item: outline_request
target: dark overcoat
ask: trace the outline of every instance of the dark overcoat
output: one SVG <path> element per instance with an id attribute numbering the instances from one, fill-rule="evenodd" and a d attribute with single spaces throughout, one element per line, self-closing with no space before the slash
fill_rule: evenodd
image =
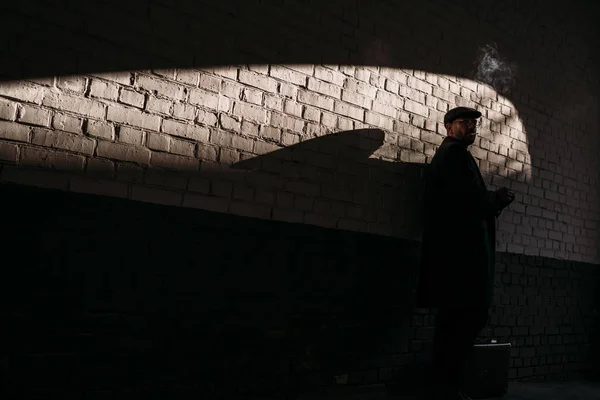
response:
<path id="1" fill-rule="evenodd" d="M 420 268 L 418 276 L 417 297 L 417 306 L 423 308 L 448 306 L 461 307 L 489 307 L 492 303 L 495 268 L 495 221 L 501 211 L 501 205 L 497 202 L 495 192 L 488 190 L 477 165 L 466 145 L 453 137 L 447 136 L 443 141 L 426 169 L 423 201 L 424 221 L 422 240 Z"/>

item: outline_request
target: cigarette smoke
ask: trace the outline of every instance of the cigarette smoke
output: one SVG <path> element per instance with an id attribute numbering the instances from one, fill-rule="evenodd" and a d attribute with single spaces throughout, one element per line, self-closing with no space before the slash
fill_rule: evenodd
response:
<path id="1" fill-rule="evenodd" d="M 496 44 L 483 46 L 479 48 L 478 56 L 476 62 L 476 70 L 474 79 L 490 86 L 497 92 L 503 94 L 509 93 L 515 81 L 516 69 L 516 65 L 509 63 L 500 57 Z"/>

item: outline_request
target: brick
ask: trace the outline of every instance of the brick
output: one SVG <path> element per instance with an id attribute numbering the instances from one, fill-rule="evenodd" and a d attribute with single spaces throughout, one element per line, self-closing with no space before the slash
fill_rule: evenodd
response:
<path id="1" fill-rule="evenodd" d="M 227 212 L 229 205 L 229 199 L 225 199 L 221 197 L 209 196 L 191 193 L 185 193 L 183 200 L 183 206 L 185 207 L 202 209 L 215 212 L 219 212 L 223 213 Z"/>
<path id="2" fill-rule="evenodd" d="M 168 152 L 170 147 L 170 138 L 166 135 L 153 133 L 149 132 L 147 135 L 147 139 L 146 146 L 151 149 L 154 150 Z"/>
<path id="3" fill-rule="evenodd" d="M 121 91 L 118 98 L 119 102 L 132 106 L 139 108 L 143 108 L 145 101 L 145 95 L 137 92 L 133 90 L 123 88 Z"/>
<path id="4" fill-rule="evenodd" d="M 355 92 L 373 99 L 376 95 L 378 91 L 377 88 L 370 85 L 366 83 L 356 80 L 357 79 L 348 78 L 345 85 L 344 89 L 351 92 Z"/>
<path id="5" fill-rule="evenodd" d="M 302 223 L 304 219 L 304 212 L 297 210 L 287 209 L 273 208 L 273 220 L 294 223 Z"/>
<path id="6" fill-rule="evenodd" d="M 272 113 L 271 116 L 270 125 L 276 127 L 285 129 L 294 132 L 298 133 L 302 133 L 304 129 L 306 122 L 300 119 L 298 119 L 285 115 L 276 113 Z"/>
<path id="7" fill-rule="evenodd" d="M 55 84 L 55 77 L 41 77 L 37 78 L 28 78 L 28 81 L 42 85 L 47 86 L 54 86 Z"/>
<path id="8" fill-rule="evenodd" d="M 176 170 L 181 171 L 199 171 L 199 160 L 194 158 L 181 156 L 173 154 L 167 153 L 152 152 L 152 156 L 150 162 L 152 166 L 157 167 Z"/>
<path id="9" fill-rule="evenodd" d="M 278 83 L 277 81 L 270 77 L 253 72 L 252 71 L 240 70 L 238 80 L 246 85 L 258 88 L 270 93 L 277 93 Z"/>
<path id="10" fill-rule="evenodd" d="M 284 104 L 284 112 L 291 115 L 302 118 L 303 105 L 292 100 L 286 100 Z"/>
<path id="11" fill-rule="evenodd" d="M 17 111 L 17 103 L 16 103 L 2 99 L 0 99 L 0 119 L 5 120 L 13 121 L 16 119 Z"/>
<path id="12" fill-rule="evenodd" d="M 40 128 L 33 128 L 31 143 L 41 146 L 92 155 L 95 144 L 93 140 L 83 136 L 60 131 L 56 131 Z"/>
<path id="13" fill-rule="evenodd" d="M 224 66 L 220 67 L 212 68 L 208 69 L 204 69 L 208 72 L 224 77 L 234 80 L 238 79 L 237 78 L 238 72 L 238 68 L 233 66 Z"/>
<path id="14" fill-rule="evenodd" d="M 263 75 L 268 75 L 270 69 L 270 65 L 266 64 L 251 64 L 247 66 L 250 71 L 253 71 Z"/>
<path id="15" fill-rule="evenodd" d="M 263 219 L 270 219 L 271 215 L 271 208 L 267 206 L 259 205 L 255 204 L 251 204 L 239 201 L 232 201 L 229 206 L 228 212 L 234 215 Z"/>
<path id="16" fill-rule="evenodd" d="M 336 115 L 326 112 L 322 112 L 322 114 L 321 123 L 325 126 L 331 128 L 335 128 L 338 124 L 338 118 Z"/>
<path id="17" fill-rule="evenodd" d="M 312 76 L 314 73 L 314 66 L 310 64 L 286 64 L 286 67 L 293 70 L 309 76 Z"/>
<path id="18" fill-rule="evenodd" d="M 0 96 L 2 96 L 30 103 L 41 104 L 44 97 L 48 90 L 49 89 L 35 85 L 27 84 L 23 82 L 3 82 L 0 85 Z"/>
<path id="19" fill-rule="evenodd" d="M 501 155 L 490 152 L 488 152 L 488 155 L 487 160 L 492 163 L 495 164 L 503 166 L 506 164 L 507 158 Z"/>
<path id="20" fill-rule="evenodd" d="M 86 174 L 93 177 L 107 178 L 111 178 L 114 176 L 115 166 L 114 162 L 105 159 L 97 158 L 91 158 L 87 160 L 86 170 Z"/>
<path id="21" fill-rule="evenodd" d="M 118 138 L 120 142 L 126 143 L 139 146 L 142 146 L 144 139 L 144 132 L 140 130 L 124 126 L 120 126 L 119 129 L 119 134 Z"/>
<path id="22" fill-rule="evenodd" d="M 141 164 L 148 164 L 150 157 L 150 151 L 145 148 L 118 143 L 99 141 L 97 148 L 97 155 L 101 157 L 123 161 L 133 162 Z"/>
<path id="23" fill-rule="evenodd" d="M 220 147 L 231 147 L 233 139 L 236 135 L 229 132 L 223 131 L 219 129 L 211 132 L 210 138 L 210 142 Z"/>
<path id="24" fill-rule="evenodd" d="M 221 79 L 220 79 L 216 77 L 204 74 L 200 74 L 198 86 L 212 92 L 219 92 L 221 85 Z"/>
<path id="25" fill-rule="evenodd" d="M 406 99 L 404 103 L 404 109 L 409 112 L 415 114 L 420 115 L 427 118 L 429 115 L 429 109 L 424 105 L 420 104 L 408 99 Z"/>
<path id="26" fill-rule="evenodd" d="M 255 191 L 255 201 L 260 204 L 269 205 L 274 205 L 275 203 L 275 194 L 272 192 L 267 190 L 259 189 Z"/>
<path id="27" fill-rule="evenodd" d="M 134 185 L 131 189 L 131 199 L 133 200 L 158 204 L 165 205 L 177 206 L 181 205 L 183 193 L 172 190 L 146 187 L 141 185 Z"/>
<path id="28" fill-rule="evenodd" d="M 135 164 L 119 162 L 116 168 L 116 176 L 118 180 L 129 182 L 142 182 L 144 174 L 144 169 L 141 167 Z"/>
<path id="29" fill-rule="evenodd" d="M 296 99 L 297 97 L 298 91 L 299 89 L 295 86 L 289 84 L 283 83 L 281 83 L 279 87 L 279 94 L 284 97 L 292 99 Z"/>
<path id="30" fill-rule="evenodd" d="M 105 139 L 112 140 L 114 135 L 114 129 L 113 125 L 105 122 L 93 120 L 88 120 L 85 130 L 88 135 Z"/>
<path id="31" fill-rule="evenodd" d="M 170 148 L 170 152 L 176 154 L 191 157 L 195 157 L 195 143 L 183 140 L 172 138 L 172 140 Z"/>
<path id="32" fill-rule="evenodd" d="M 398 113 L 397 109 L 389 105 L 384 104 L 377 101 L 373 101 L 372 106 L 372 111 L 393 118 L 397 118 Z"/>
<path id="33" fill-rule="evenodd" d="M 338 71 L 333 70 L 319 65 L 316 65 L 314 72 L 314 77 L 321 80 L 341 87 L 345 85 L 346 75 Z"/>
<path id="34" fill-rule="evenodd" d="M 175 70 L 175 80 L 193 86 L 198 86 L 200 73 L 197 71 L 186 69 L 180 70 Z"/>
<path id="35" fill-rule="evenodd" d="M 221 94 L 234 99 L 239 101 L 242 97 L 242 93 L 244 88 L 240 85 L 236 83 L 232 82 L 224 81 L 221 84 L 221 88 L 220 92 Z"/>
<path id="36" fill-rule="evenodd" d="M 203 193 L 207 194 L 210 193 L 210 181 L 208 178 L 198 177 L 190 177 L 187 189 L 190 191 L 194 192 Z"/>
<path id="37" fill-rule="evenodd" d="M 153 96 L 149 96 L 146 105 L 146 110 L 150 112 L 155 113 L 166 115 L 171 115 L 171 107 L 173 106 L 173 102 L 169 100 L 165 99 L 161 99 Z"/>
<path id="38" fill-rule="evenodd" d="M 84 166 L 85 158 L 84 156 L 74 155 L 68 153 L 52 151 L 47 149 L 34 148 L 30 147 L 23 147 L 21 150 L 21 157 L 20 162 L 25 165 L 51 169 L 71 171 L 82 171 Z"/>
<path id="39" fill-rule="evenodd" d="M 414 78 L 416 77 L 409 76 L 407 81 L 407 85 L 412 88 L 416 89 L 427 94 L 432 94 L 433 90 L 433 85 L 427 82 L 420 79 Z"/>
<path id="40" fill-rule="evenodd" d="M 261 105 L 263 100 L 263 93 L 260 91 L 247 88 L 243 89 L 243 94 L 241 99 L 246 102 L 258 105 Z"/>
<path id="41" fill-rule="evenodd" d="M 4 121 L 0 120 L 0 138 L 3 139 L 13 140 L 25 142 L 29 141 L 30 133 L 31 128 L 27 126 L 14 122 Z"/>
<path id="42" fill-rule="evenodd" d="M 385 90 L 391 93 L 396 94 L 398 93 L 400 88 L 400 84 L 398 82 L 388 79 L 386 79 L 384 89 L 385 87 Z"/>
<path id="43" fill-rule="evenodd" d="M 314 78 L 309 78 L 308 83 L 308 89 L 315 92 L 340 99 L 341 97 L 341 91 L 342 91 L 341 87 L 333 85 L 333 84 L 318 80 Z"/>
<path id="44" fill-rule="evenodd" d="M 234 150 L 228 149 L 221 149 L 220 152 L 218 160 L 220 163 L 230 165 L 235 163 L 239 161 L 240 159 L 239 152 Z"/>
<path id="45" fill-rule="evenodd" d="M 79 93 L 84 93 L 86 88 L 87 80 L 84 76 L 64 76 L 58 77 L 56 83 L 58 88 Z"/>
<path id="46" fill-rule="evenodd" d="M 90 96 L 93 97 L 105 99 L 115 101 L 119 98 L 119 87 L 115 84 L 99 80 L 92 80 L 90 87 Z"/>
<path id="47" fill-rule="evenodd" d="M 263 154 L 267 154 L 280 149 L 281 147 L 275 144 L 261 141 L 255 141 L 254 144 L 253 152 L 256 154 L 262 155 Z"/>
<path id="48" fill-rule="evenodd" d="M 50 125 L 51 112 L 49 110 L 38 107 L 27 105 L 25 104 L 20 106 L 19 116 L 18 120 L 22 123 L 40 126 L 49 127 Z"/>
<path id="49" fill-rule="evenodd" d="M 136 87 L 157 94 L 157 95 L 180 101 L 184 100 L 185 96 L 185 91 L 184 87 L 178 84 L 154 78 L 144 75 L 138 75 L 136 78 Z"/>
<path id="50" fill-rule="evenodd" d="M 298 93 L 298 102 L 306 104 L 311 105 L 315 107 L 325 109 L 330 111 L 334 111 L 334 99 L 320 95 L 309 91 L 301 90 Z"/>
<path id="51" fill-rule="evenodd" d="M 233 104 L 234 102 L 230 98 L 223 96 L 219 96 L 218 101 L 217 110 L 221 112 L 230 113 L 231 113 Z"/>
<path id="52" fill-rule="evenodd" d="M 135 109 L 115 106 L 109 106 L 108 109 L 107 120 L 119 123 L 150 130 L 157 131 L 159 130 L 161 119 L 159 116 L 151 115 Z"/>
<path id="53" fill-rule="evenodd" d="M 346 103 L 337 101 L 334 106 L 334 112 L 341 115 L 361 121 L 365 120 L 364 119 L 365 112 L 364 110 Z"/>
<path id="54" fill-rule="evenodd" d="M 167 188 L 182 190 L 186 190 L 190 173 L 173 170 L 165 170 L 153 168 L 149 168 L 145 171 L 144 178 L 144 182 L 149 185 L 160 186 Z"/>
<path id="55" fill-rule="evenodd" d="M 235 102 L 233 114 L 239 117 L 263 124 L 267 122 L 267 114 L 265 110 L 260 107 L 247 103 L 239 102 Z"/>
<path id="56" fill-rule="evenodd" d="M 390 105 L 396 108 L 402 108 L 404 104 L 404 99 L 401 97 L 397 95 L 391 94 L 387 92 L 379 90 L 378 92 L 377 90 L 376 100 L 381 103 L 383 104 Z"/>
<path id="57" fill-rule="evenodd" d="M 368 69 L 364 68 L 356 68 L 354 77 L 358 80 L 364 82 L 368 83 L 370 80 L 371 73 Z"/>
<path id="58" fill-rule="evenodd" d="M 151 72 L 156 75 L 166 78 L 170 80 L 174 80 L 175 78 L 176 70 L 171 68 L 166 68 L 162 69 L 152 69 Z"/>
<path id="59" fill-rule="evenodd" d="M 172 115 L 176 118 L 181 119 L 192 122 L 196 120 L 197 108 L 191 105 L 182 103 L 175 103 L 173 106 L 173 110 Z"/>
<path id="60" fill-rule="evenodd" d="M 199 141 L 204 142 L 208 141 L 210 132 L 208 128 L 202 126 L 186 124 L 172 120 L 163 120 L 162 131 L 164 132 L 176 136 Z"/>
<path id="61" fill-rule="evenodd" d="M 275 128 L 277 127 L 266 126 L 262 126 L 260 129 L 260 136 L 264 138 L 270 139 L 278 141 L 281 140 L 281 129 Z"/>
<path id="62" fill-rule="evenodd" d="M 210 145 L 199 143 L 197 147 L 197 152 L 196 157 L 201 160 L 205 161 L 209 161 L 213 162 L 217 161 L 218 157 L 218 149 L 215 147 Z"/>
<path id="63" fill-rule="evenodd" d="M 103 104 L 97 101 L 80 97 L 73 96 L 62 93 L 50 92 L 43 100 L 42 105 L 55 109 L 67 111 L 97 119 L 104 119 L 106 112 L 106 106 Z"/>
<path id="64" fill-rule="evenodd" d="M 96 179 L 89 177 L 76 177 L 71 180 L 70 187 L 71 191 L 78 193 L 84 193 L 104 196 L 124 198 L 128 198 L 128 188 L 126 183 L 116 182 L 112 180 L 102 179 Z"/>
<path id="65" fill-rule="evenodd" d="M 73 133 L 82 134 L 83 119 L 66 114 L 55 112 L 52 122 L 52 127 L 55 129 Z"/>
<path id="66" fill-rule="evenodd" d="M 264 106 L 265 108 L 277 111 L 283 112 L 283 110 L 284 98 L 277 96 L 269 94 L 266 94 L 264 98 Z"/>
<path id="67" fill-rule="evenodd" d="M 391 131 L 393 130 L 394 122 L 392 119 L 382 115 L 373 112 L 367 111 L 365 115 L 365 123 L 387 130 Z"/>
<path id="68" fill-rule="evenodd" d="M 196 122 L 206 125 L 211 126 L 216 126 L 218 122 L 218 119 L 216 114 L 215 113 L 211 113 L 201 109 L 198 109 L 197 112 Z"/>
<path id="69" fill-rule="evenodd" d="M 304 74 L 282 66 L 275 65 L 271 66 L 270 75 L 275 78 L 291 83 L 298 86 L 306 86 L 306 82 L 308 77 Z"/>
<path id="70" fill-rule="evenodd" d="M 53 171 L 27 168 L 20 166 L 4 165 L 1 171 L 1 180 L 4 182 L 8 182 L 38 187 L 54 189 L 66 190 L 68 183 L 68 175 L 63 173 Z"/>
<path id="71" fill-rule="evenodd" d="M 215 110 L 218 110 L 219 106 L 219 97 L 217 94 L 198 89 L 191 89 L 189 97 L 189 103 L 195 105 Z"/>
<path id="72" fill-rule="evenodd" d="M 344 101 L 367 109 L 371 108 L 371 104 L 372 100 L 371 100 L 365 96 L 361 95 L 357 93 L 344 90 L 342 93 L 342 101 Z"/>
<path id="73" fill-rule="evenodd" d="M 5 161 L 16 163 L 18 154 L 18 146 L 15 144 L 0 141 L 0 161 L 7 162 Z"/>
<path id="74" fill-rule="evenodd" d="M 341 116 L 337 118 L 337 125 L 336 127 L 342 130 L 351 130 L 355 129 L 354 126 L 354 121 L 351 119 L 345 118 Z"/>
<path id="75" fill-rule="evenodd" d="M 305 119 L 309 121 L 318 122 L 316 123 L 320 122 L 321 115 L 321 111 L 318 109 L 310 106 L 306 106 L 304 110 L 304 114 L 301 116 Z"/>
<path id="76" fill-rule="evenodd" d="M 422 141 L 428 143 L 434 144 L 439 146 L 442 142 L 444 140 L 444 136 L 438 134 L 434 132 L 423 130 L 422 129 L 420 137 Z M 482 154 L 479 154 L 475 147 L 471 147 L 471 153 L 476 157 L 480 156 Z M 485 152 L 481 152 L 484 154 L 485 156 Z"/>
<path id="77" fill-rule="evenodd" d="M 131 80 L 132 76 L 131 72 L 111 72 L 107 73 L 96 73 L 92 75 L 96 77 L 118 83 L 124 85 L 131 85 Z"/>
<path id="78" fill-rule="evenodd" d="M 222 129 L 236 132 L 240 132 L 241 128 L 241 122 L 236 119 L 232 117 L 225 114 L 221 114 L 219 119 L 220 121 L 220 125 Z"/>
<path id="79" fill-rule="evenodd" d="M 259 132 L 259 125 L 253 123 L 245 120 L 243 120 L 241 126 L 241 132 L 243 135 L 254 136 L 254 137 L 258 136 Z"/>

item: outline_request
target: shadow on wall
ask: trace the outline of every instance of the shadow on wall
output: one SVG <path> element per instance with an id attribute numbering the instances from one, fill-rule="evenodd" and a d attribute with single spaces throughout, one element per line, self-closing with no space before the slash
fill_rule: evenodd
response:
<path id="1" fill-rule="evenodd" d="M 1 186 L 4 209 L 12 210 L 4 222 L 14 233 L 4 244 L 5 259 L 18 260 L 18 267 L 3 269 L 3 294 L 12 301 L 3 303 L 2 318 L 10 328 L 4 350 L 8 387 L 24 395 L 59 393 L 73 396 L 102 390 L 117 394 L 137 392 L 147 395 L 202 394 L 203 398 L 230 390 L 242 393 L 297 390 L 334 383 L 334 377 L 349 374 L 349 384 L 364 383 L 377 379 L 408 379 L 419 375 L 412 350 L 431 334 L 425 327 L 417 333 L 411 322 L 419 243 L 390 237 L 233 216 L 183 208 L 162 206 L 104 197 L 36 189 L 5 184 Z M 393 209 L 393 216 L 418 211 L 418 204 L 409 203 L 406 193 L 420 192 L 421 164 L 395 164 L 368 157 L 383 143 L 383 132 L 376 130 L 347 131 L 319 138 L 234 165 L 248 179 L 268 180 L 268 187 L 302 183 L 295 174 L 310 173 L 312 181 L 328 182 L 323 190 L 343 188 L 348 175 L 364 176 L 364 187 L 354 191 L 364 203 Z M 338 166 L 333 173 L 305 167 L 308 159 L 322 155 L 321 161 Z M 387 172 L 400 174 L 405 180 L 389 182 Z"/>

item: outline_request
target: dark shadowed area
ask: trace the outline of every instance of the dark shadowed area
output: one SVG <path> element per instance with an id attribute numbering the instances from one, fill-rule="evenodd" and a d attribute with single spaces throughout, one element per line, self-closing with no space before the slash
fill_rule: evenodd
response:
<path id="1" fill-rule="evenodd" d="M 6 388 L 24 398 L 206 398 L 231 398 L 252 393 L 292 394 L 347 381 L 349 385 L 390 382 L 420 385 L 435 317 L 426 310 L 414 310 L 412 300 L 419 247 L 418 241 L 335 229 L 319 228 L 292 222 L 260 220 L 217 213 L 2 184 L 0 194 L 7 237 L 2 243 L 3 262 L 1 315 L 6 327 L 0 366 Z M 504 58 L 515 64 L 517 73 L 504 94 L 518 109 L 527 133 L 534 168 L 550 164 L 559 169 L 563 160 L 549 150 L 563 139 L 562 132 L 545 131 L 549 117 L 576 118 L 568 139 L 575 144 L 597 121 L 586 116 L 598 93 L 598 40 L 593 1 L 380 1 L 189 1 L 173 2 L 164 0 L 36 1 L 3 4 L 0 80 L 6 81 L 99 72 L 257 64 L 321 64 L 377 65 L 474 78 L 480 48 L 494 42 Z M 305 173 L 344 200 L 347 178 L 367 177 L 359 201 L 366 205 L 378 204 L 396 220 L 394 235 L 418 231 L 421 164 L 393 163 L 369 157 L 385 142 L 381 130 L 340 132 L 237 163 L 233 170 L 272 186 L 289 184 Z M 574 370 L 599 373 L 598 268 L 581 263 L 511 254 L 498 255 L 498 285 L 514 283 L 508 273 L 531 270 L 530 291 L 543 296 L 568 279 L 579 314 L 571 315 L 567 299 L 544 311 L 557 317 L 556 336 L 523 338 L 518 344 L 544 348 L 534 357 L 517 352 L 519 372 L 531 376 L 546 354 L 576 345 L 577 356 L 552 359 L 553 366 L 539 369 L 540 377 L 571 372 L 559 366 L 572 362 Z M 523 303 L 507 296 L 491 325 L 513 326 L 492 331 L 497 337 L 513 334 L 535 317 L 512 314 Z M 570 335 L 584 336 L 591 345 L 582 350 Z M 328 175 L 312 167 L 320 163 L 338 169 Z M 560 327 L 563 322 L 586 327 L 585 333 Z M 536 331 L 544 328 L 543 323 L 536 319 Z"/>

